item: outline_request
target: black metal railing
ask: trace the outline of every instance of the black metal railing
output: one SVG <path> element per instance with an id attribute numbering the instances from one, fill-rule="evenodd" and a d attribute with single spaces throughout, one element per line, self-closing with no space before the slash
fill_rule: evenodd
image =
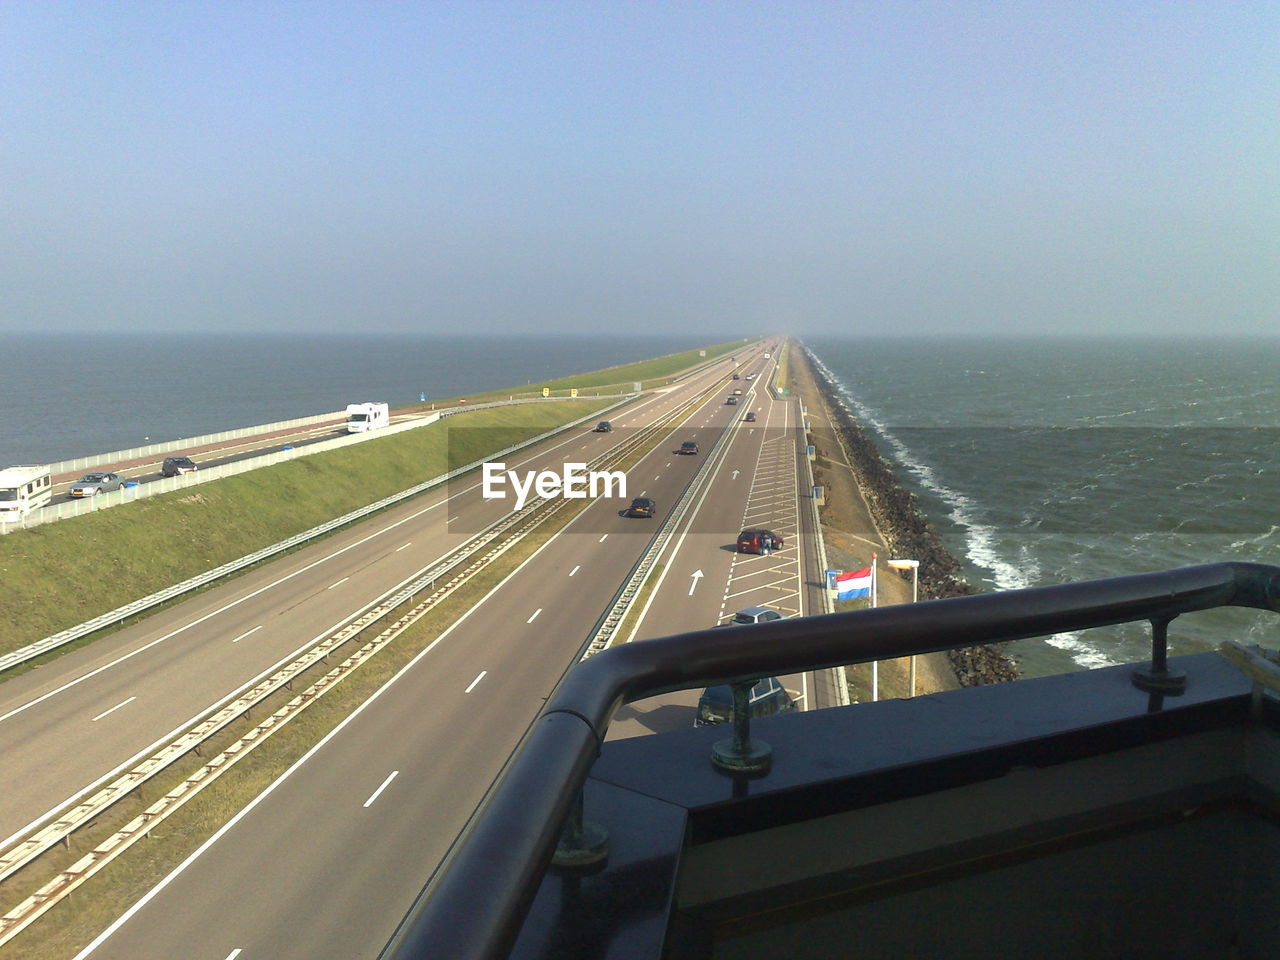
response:
<path id="1" fill-rule="evenodd" d="M 666 692 L 884 659 L 1143 620 L 1153 624 L 1152 661 L 1135 670 L 1135 685 L 1156 695 L 1178 692 L 1180 682 L 1165 666 L 1167 624 L 1180 614 L 1224 606 L 1244 606 L 1280 612 L 1280 567 L 1231 561 L 1130 576 L 781 621 L 730 631 L 711 629 L 615 647 L 575 667 L 556 690 L 489 797 L 424 891 L 382 955 L 396 959 L 506 957 L 555 850 L 566 820 L 576 813 L 581 791 L 615 711 L 625 703 Z"/>

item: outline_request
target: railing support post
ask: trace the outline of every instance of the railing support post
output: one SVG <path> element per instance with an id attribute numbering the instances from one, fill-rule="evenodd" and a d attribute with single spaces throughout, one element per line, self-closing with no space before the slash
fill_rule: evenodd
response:
<path id="1" fill-rule="evenodd" d="M 1167 639 L 1168 625 L 1175 618 L 1171 617 L 1150 619 L 1152 630 L 1152 651 L 1150 665 L 1136 668 L 1132 677 L 1132 682 L 1137 688 L 1146 692 L 1168 695 L 1178 695 L 1185 692 L 1187 680 L 1184 672 L 1169 669 L 1167 663 Z"/>
<path id="2" fill-rule="evenodd" d="M 771 765 L 772 747 L 762 740 L 753 740 L 750 736 L 750 693 L 757 680 L 747 680 L 731 684 L 734 703 L 732 727 L 733 737 L 715 742 L 712 752 L 712 761 L 715 766 L 727 771 L 737 773 L 751 773 L 767 771 Z"/>
<path id="3" fill-rule="evenodd" d="M 560 867 L 584 867 L 603 861 L 608 855 L 608 832 L 598 824 L 584 819 L 583 810 L 583 797 L 580 789 L 565 823 L 552 860 L 553 864 Z"/>

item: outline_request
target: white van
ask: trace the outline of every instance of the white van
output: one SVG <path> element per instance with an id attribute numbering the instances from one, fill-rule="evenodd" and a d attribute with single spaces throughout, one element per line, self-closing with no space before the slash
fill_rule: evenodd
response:
<path id="1" fill-rule="evenodd" d="M 389 406 L 386 402 L 379 403 L 369 402 L 367 403 L 349 404 L 346 409 L 347 415 L 347 432 L 352 433 L 365 432 L 389 425 Z"/>
<path id="2" fill-rule="evenodd" d="M 49 505 L 52 497 L 51 468 L 47 465 L 20 465 L 0 470 L 0 523 L 17 521 L 33 510 Z"/>

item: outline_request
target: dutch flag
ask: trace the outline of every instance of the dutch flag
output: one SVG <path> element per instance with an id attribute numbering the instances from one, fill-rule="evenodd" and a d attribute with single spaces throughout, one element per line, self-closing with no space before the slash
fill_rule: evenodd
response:
<path id="1" fill-rule="evenodd" d="M 862 597 L 869 597 L 872 589 L 872 569 L 868 567 L 861 570 L 839 573 L 835 577 L 835 588 L 837 592 L 837 600 L 842 601 Z"/>

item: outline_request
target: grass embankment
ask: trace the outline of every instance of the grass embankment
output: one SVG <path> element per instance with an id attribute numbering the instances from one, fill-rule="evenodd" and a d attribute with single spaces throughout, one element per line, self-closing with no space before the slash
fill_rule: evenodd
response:
<path id="1" fill-rule="evenodd" d="M 497 390 L 481 394 L 467 395 L 468 402 L 480 402 L 511 397 L 540 396 L 544 387 L 552 391 L 553 395 L 564 396 L 572 388 L 577 388 L 581 395 L 602 395 L 630 392 L 635 382 L 641 382 L 643 390 L 665 385 L 676 375 L 747 347 L 752 339 L 743 339 L 586 373 L 529 384 L 513 390 L 509 389 Z M 435 406 L 450 405 L 457 397 L 414 406 L 410 409 L 425 409 Z M 705 350 L 706 357 L 698 355 Z"/>
<path id="2" fill-rule="evenodd" d="M 435 424 L 90 514 L 0 537 L 0 596 L 0 653 L 16 649 L 405 489 L 607 405 L 605 401 L 586 399 L 488 409 L 462 414 Z"/>

